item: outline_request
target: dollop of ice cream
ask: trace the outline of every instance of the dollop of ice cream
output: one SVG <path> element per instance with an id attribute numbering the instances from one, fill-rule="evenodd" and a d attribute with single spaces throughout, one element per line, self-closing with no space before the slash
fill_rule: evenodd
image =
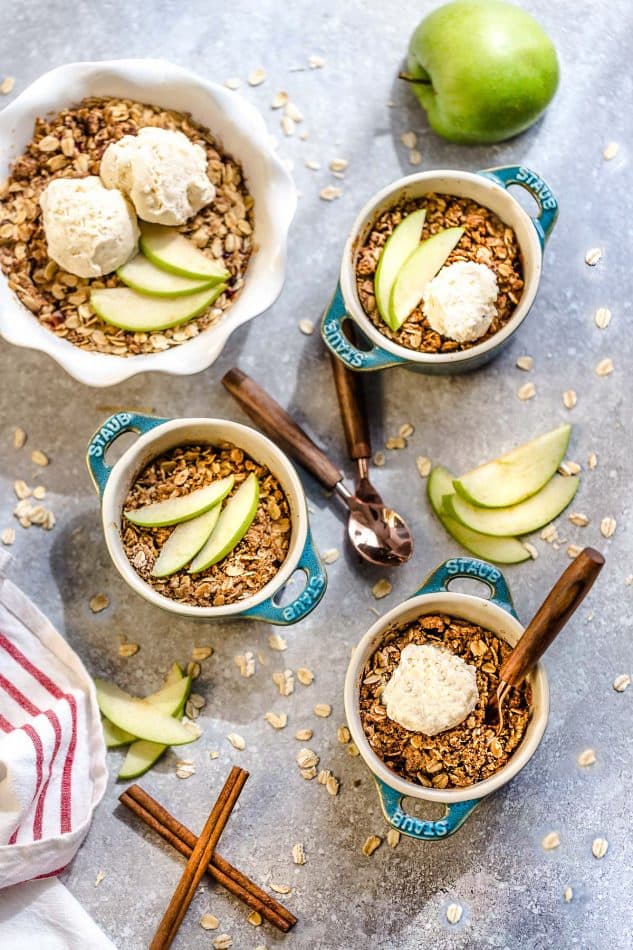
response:
<path id="1" fill-rule="evenodd" d="M 487 265 L 470 261 L 459 261 L 442 268 L 427 286 L 423 296 L 423 311 L 432 329 L 443 336 L 461 343 L 474 341 L 487 332 L 497 312 L 495 304 L 498 294 L 496 275 Z"/>
<path id="2" fill-rule="evenodd" d="M 98 176 L 92 176 L 81 179 L 61 178 L 53 180 L 43 191 L 40 198 L 49 257 L 65 270 L 77 276 L 85 278 L 99 277 L 114 271 L 128 261 L 137 250 L 139 230 L 133 208 L 121 192 L 105 188 Z"/>
<path id="3" fill-rule="evenodd" d="M 214 199 L 215 189 L 207 175 L 207 158 L 204 148 L 193 143 L 182 132 L 144 126 L 136 135 L 126 135 L 106 149 L 101 160 L 100 175 L 107 188 L 119 189 L 129 197 L 142 220 L 169 226 L 181 225 Z"/>
<path id="4" fill-rule="evenodd" d="M 388 717 L 408 730 L 434 736 L 461 723 L 473 710 L 477 704 L 479 696 L 477 687 L 475 667 L 468 665 L 460 656 L 428 644 L 418 644 L 410 643 L 402 651 L 399 663 L 382 693 L 382 699 L 386 707 Z"/>

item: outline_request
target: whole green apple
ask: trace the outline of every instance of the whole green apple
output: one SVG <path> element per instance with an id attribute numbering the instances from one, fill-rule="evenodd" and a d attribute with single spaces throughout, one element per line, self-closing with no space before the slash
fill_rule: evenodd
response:
<path id="1" fill-rule="evenodd" d="M 435 10 L 418 25 L 411 38 L 408 57 L 408 73 L 403 76 L 411 81 L 418 99 L 427 113 L 430 125 L 442 137 L 458 143 L 481 144 L 498 142 L 516 135 L 534 123 L 550 102 L 558 86 L 559 70 L 555 47 L 540 25 L 527 12 L 502 0 L 455 0 Z"/>

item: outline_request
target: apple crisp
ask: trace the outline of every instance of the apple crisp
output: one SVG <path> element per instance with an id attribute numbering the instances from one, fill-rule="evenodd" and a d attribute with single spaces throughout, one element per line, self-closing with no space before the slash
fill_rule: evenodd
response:
<path id="1" fill-rule="evenodd" d="M 524 284 L 520 251 L 514 231 L 489 209 L 470 199 L 446 194 L 429 193 L 422 198 L 405 201 L 379 215 L 357 253 L 355 264 L 358 295 L 363 308 L 377 329 L 390 340 L 409 349 L 431 353 L 442 353 L 468 349 L 485 341 L 498 332 L 510 319 L 522 295 Z M 421 301 L 398 330 L 393 332 L 386 324 L 377 309 L 374 291 L 374 277 L 383 247 L 397 226 L 407 215 L 422 208 L 427 209 L 421 240 L 425 240 L 443 229 L 460 226 L 465 228 L 465 232 L 446 260 L 444 267 L 460 261 L 471 261 L 488 266 L 497 275 L 498 295 L 495 304 L 497 313 L 486 333 L 474 341 L 461 343 L 443 336 L 432 329 L 423 313 Z"/>
<path id="2" fill-rule="evenodd" d="M 209 130 L 196 123 L 189 115 L 134 101 L 112 98 L 89 98 L 50 117 L 36 119 L 32 141 L 14 162 L 8 179 L 0 185 L 0 265 L 12 289 L 43 326 L 82 349 L 124 357 L 161 351 L 189 340 L 219 320 L 240 292 L 253 247 L 253 198 L 249 193 L 240 164 L 224 152 Z M 213 260 L 220 261 L 232 275 L 226 290 L 207 311 L 183 325 L 155 332 L 128 332 L 105 323 L 89 306 L 90 289 L 125 286 L 115 273 L 96 279 L 80 278 L 61 269 L 48 256 L 39 200 L 40 194 L 53 179 L 99 175 L 100 159 L 108 145 L 147 126 L 180 131 L 205 149 L 208 161 L 208 175 L 216 190 L 216 198 L 178 229 Z"/>
<path id="3" fill-rule="evenodd" d="M 254 595 L 274 577 L 283 564 L 289 548 L 291 525 L 289 504 L 280 484 L 267 467 L 255 461 L 240 448 L 227 442 L 216 445 L 186 445 L 175 448 L 154 459 L 139 473 L 129 491 L 123 506 L 124 510 L 137 509 L 156 502 L 185 495 L 231 474 L 236 479 L 229 499 L 250 473 L 254 473 L 259 483 L 259 503 L 254 519 L 245 536 L 226 557 L 206 570 L 191 576 L 185 568 L 170 576 L 163 578 L 152 577 L 151 572 L 163 546 L 176 526 L 160 527 L 140 527 L 122 517 L 121 536 L 126 555 L 139 576 L 157 592 L 175 601 L 199 607 L 218 607 L 234 603 Z"/>
<path id="4" fill-rule="evenodd" d="M 444 615 L 428 615 L 387 632 L 380 646 L 366 662 L 360 692 L 360 712 L 363 729 L 374 752 L 400 777 L 415 784 L 437 789 L 466 787 L 488 778 L 506 765 L 524 737 L 530 717 L 531 688 L 528 682 L 511 689 L 505 704 L 505 723 L 499 736 L 484 724 L 484 712 L 490 696 L 496 692 L 501 665 L 512 648 L 491 632 L 470 622 Z M 474 710 L 462 723 L 432 737 L 408 730 L 388 717 L 381 698 L 384 689 L 399 663 L 402 649 L 409 643 L 429 644 L 451 651 L 475 667 L 479 700 Z"/>

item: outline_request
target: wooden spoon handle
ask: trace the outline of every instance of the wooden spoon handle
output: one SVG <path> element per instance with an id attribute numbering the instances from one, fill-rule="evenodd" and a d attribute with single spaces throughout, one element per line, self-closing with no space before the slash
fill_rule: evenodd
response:
<path id="1" fill-rule="evenodd" d="M 233 368 L 226 373 L 222 380 L 223 384 L 258 426 L 278 445 L 310 472 L 327 490 L 332 490 L 342 478 L 342 474 L 319 447 L 308 436 L 282 407 L 258 384 L 238 368 Z"/>
<path id="2" fill-rule="evenodd" d="M 500 680 L 517 687 L 549 647 L 590 590 L 604 564 L 604 557 L 594 549 L 587 546 L 564 572 L 554 586 L 523 634 L 517 645 L 503 663 L 499 674 Z"/>
<path id="3" fill-rule="evenodd" d="M 367 459 L 371 457 L 371 447 L 366 408 L 360 375 L 347 368 L 343 362 L 330 353 L 332 367 L 337 395 L 349 454 L 351 459 Z M 351 342 L 355 342 L 351 327 L 352 321 L 348 321 Z"/>

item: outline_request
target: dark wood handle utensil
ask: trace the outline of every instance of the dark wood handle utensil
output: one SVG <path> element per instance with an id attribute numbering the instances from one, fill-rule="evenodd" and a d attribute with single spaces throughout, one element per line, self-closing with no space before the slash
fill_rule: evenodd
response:
<path id="1" fill-rule="evenodd" d="M 223 384 L 257 425 L 275 442 L 312 474 L 326 488 L 331 491 L 342 478 L 342 474 L 323 452 L 272 397 L 250 377 L 238 368 L 233 368 L 226 373 L 222 380 Z"/>
<path id="2" fill-rule="evenodd" d="M 351 459 L 369 459 L 371 455 L 371 447 L 361 376 L 348 369 L 342 361 L 330 353 L 330 357 L 337 395 L 349 454 Z"/>
<path id="3" fill-rule="evenodd" d="M 503 724 L 503 702 L 512 686 L 518 687 L 546 651 L 589 592 L 604 564 L 604 557 L 595 549 L 586 547 L 562 574 L 525 630 L 517 644 L 501 666 L 499 677 L 499 686 L 486 711 L 486 721 L 500 732 Z"/>

